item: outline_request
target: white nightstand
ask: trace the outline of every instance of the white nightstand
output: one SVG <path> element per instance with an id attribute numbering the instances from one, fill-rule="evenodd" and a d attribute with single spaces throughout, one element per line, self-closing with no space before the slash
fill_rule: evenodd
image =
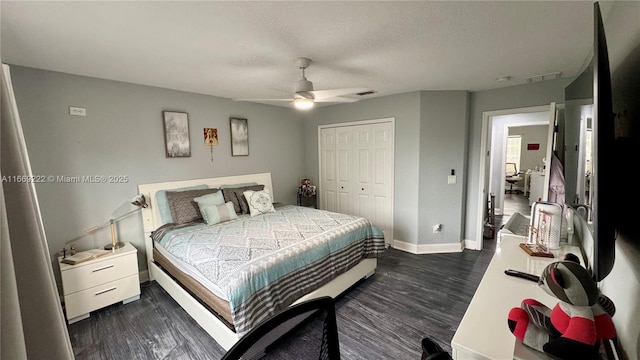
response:
<path id="1" fill-rule="evenodd" d="M 66 317 L 70 324 L 90 317 L 90 312 L 115 303 L 121 301 L 125 304 L 140 299 L 140 289 L 137 256 L 137 249 L 129 243 L 125 243 L 125 246 L 107 255 L 75 265 L 61 263 L 62 257 L 58 258 L 61 274 L 66 312 Z"/>

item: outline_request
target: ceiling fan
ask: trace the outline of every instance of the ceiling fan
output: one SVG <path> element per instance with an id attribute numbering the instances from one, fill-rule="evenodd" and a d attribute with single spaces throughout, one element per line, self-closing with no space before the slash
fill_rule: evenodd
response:
<path id="1" fill-rule="evenodd" d="M 346 95 L 354 95 L 361 92 L 371 91 L 367 88 L 349 88 L 322 90 L 314 90 L 313 83 L 305 77 L 305 70 L 312 62 L 310 58 L 302 57 L 295 59 L 294 63 L 302 72 L 302 77 L 296 82 L 294 90 L 295 92 L 292 98 L 279 99 L 275 98 L 267 99 L 235 99 L 238 101 L 285 101 L 292 102 L 297 109 L 303 110 L 307 110 L 312 108 L 316 102 L 323 102 L 346 103 L 355 102 L 359 99 L 344 97 Z"/>

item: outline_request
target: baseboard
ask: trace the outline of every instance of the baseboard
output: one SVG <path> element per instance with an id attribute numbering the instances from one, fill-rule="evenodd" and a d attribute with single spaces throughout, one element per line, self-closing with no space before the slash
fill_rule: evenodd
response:
<path id="1" fill-rule="evenodd" d="M 432 244 L 416 244 L 404 242 L 402 241 L 394 240 L 393 247 L 396 249 L 415 254 L 423 254 L 446 253 L 461 252 L 464 248 L 464 242 L 456 243 Z"/>
<path id="2" fill-rule="evenodd" d="M 149 272 L 148 270 L 144 270 L 144 271 L 139 272 L 139 279 L 140 283 L 143 283 L 149 281 L 150 277 L 149 276 Z"/>
<path id="3" fill-rule="evenodd" d="M 464 249 L 477 250 L 477 241 L 471 240 L 463 240 L 464 245 Z"/>

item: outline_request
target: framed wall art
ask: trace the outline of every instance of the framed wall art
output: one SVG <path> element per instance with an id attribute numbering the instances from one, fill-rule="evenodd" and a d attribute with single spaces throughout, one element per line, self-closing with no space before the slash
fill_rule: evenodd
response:
<path id="1" fill-rule="evenodd" d="M 218 146 L 218 135 L 217 128 L 204 128 L 204 145 L 210 148 L 211 158 L 212 163 L 214 161 L 213 154 L 213 148 L 214 146 Z"/>
<path id="2" fill-rule="evenodd" d="M 230 118 L 231 144 L 232 156 L 248 156 L 249 154 L 248 125 L 247 119 L 237 118 Z"/>
<path id="3" fill-rule="evenodd" d="M 218 146 L 218 137 L 217 128 L 204 128 L 204 145 L 207 146 Z"/>
<path id="4" fill-rule="evenodd" d="M 188 114 L 183 112 L 163 111 L 164 127 L 166 154 L 166 158 L 181 157 L 191 157 L 189 130 Z"/>

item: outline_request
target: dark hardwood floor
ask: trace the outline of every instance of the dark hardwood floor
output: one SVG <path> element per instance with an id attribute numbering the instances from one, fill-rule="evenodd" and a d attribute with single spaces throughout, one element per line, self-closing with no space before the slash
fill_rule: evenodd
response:
<path id="1" fill-rule="evenodd" d="M 512 194 L 505 194 L 504 208 L 503 213 L 500 217 L 503 225 L 514 212 L 519 212 L 525 215 L 529 215 L 530 211 L 529 200 L 525 195 L 521 194 Z"/>
<path id="2" fill-rule="evenodd" d="M 335 302 L 342 359 L 421 359 L 420 340 L 427 335 L 435 338 L 445 350 L 451 351 L 450 342 L 493 255 L 492 250 L 474 251 L 469 249 L 459 253 L 416 255 L 389 248 L 379 262 L 376 274 L 349 290 Z M 225 351 L 176 303 L 155 281 L 142 284 L 141 299 L 126 305 L 116 304 L 91 313 L 90 318 L 68 326 L 73 348 L 77 359 L 220 359 Z"/>

